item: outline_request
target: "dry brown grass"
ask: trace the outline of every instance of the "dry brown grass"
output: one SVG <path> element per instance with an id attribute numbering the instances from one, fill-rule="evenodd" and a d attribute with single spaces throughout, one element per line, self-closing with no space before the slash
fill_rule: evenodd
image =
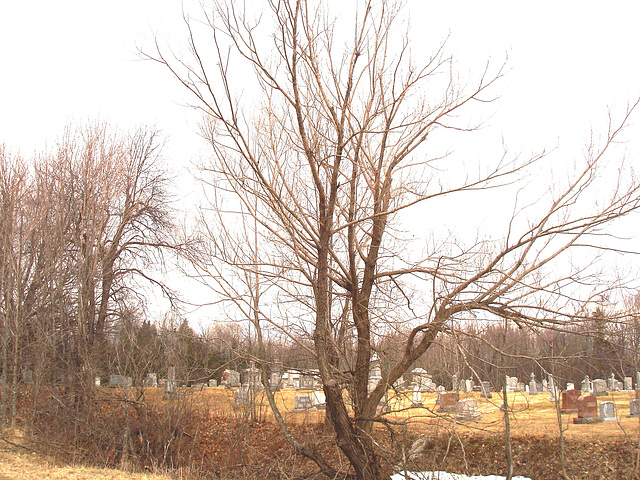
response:
<path id="1" fill-rule="evenodd" d="M 510 393 L 508 399 L 511 410 L 511 427 L 513 435 L 558 435 L 558 424 L 555 403 L 549 400 L 549 393 L 542 393 L 536 396 L 531 396 L 526 393 Z M 625 418 L 629 413 L 629 401 L 636 397 L 633 391 L 611 393 L 597 398 L 598 402 L 611 401 L 616 404 L 618 422 L 606 422 L 582 425 L 573 424 L 572 419 L 576 417 L 575 413 L 562 415 L 564 434 L 571 437 L 581 438 L 593 436 L 615 438 L 627 437 L 638 438 L 640 423 L 638 418 Z M 396 393 L 389 391 L 389 402 L 394 412 L 387 416 L 392 420 L 404 420 L 417 429 L 435 426 L 452 425 L 454 414 L 438 414 L 436 404 L 437 394 L 422 394 L 423 408 L 410 408 L 412 392 Z M 478 401 L 479 411 L 482 417 L 481 421 L 455 424 L 459 432 L 471 432 L 484 431 L 488 433 L 498 433 L 504 430 L 504 418 L 501 410 L 502 398 L 500 394 L 494 393 L 491 399 L 481 398 L 479 393 L 460 393 L 460 399 L 474 398 Z M 284 389 L 276 394 L 276 399 L 286 420 L 291 423 L 317 423 L 323 421 L 324 411 L 293 412 L 295 395 L 310 392 L 291 389 Z M 233 391 L 222 387 L 204 389 L 194 393 L 194 397 L 206 403 L 212 411 L 219 415 L 231 415 L 240 413 L 232 407 L 233 399 Z M 270 421 L 271 415 L 264 395 L 259 395 L 257 401 L 259 415 Z"/>
<path id="2" fill-rule="evenodd" d="M 169 480 L 169 476 L 147 474 L 131 473 L 111 469 L 93 468 L 78 466 L 60 466 L 43 456 L 30 452 L 21 451 L 15 448 L 0 447 L 0 480 L 130 480 Z"/>

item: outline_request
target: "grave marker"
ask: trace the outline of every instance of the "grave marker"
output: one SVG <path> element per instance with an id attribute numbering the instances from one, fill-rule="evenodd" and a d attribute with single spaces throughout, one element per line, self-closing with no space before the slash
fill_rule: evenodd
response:
<path id="1" fill-rule="evenodd" d="M 313 408 L 312 400 L 310 394 L 296 394 L 294 401 L 294 412 L 300 412 L 307 411 Z"/>
<path id="2" fill-rule="evenodd" d="M 459 392 L 446 392 L 444 393 L 439 393 L 438 396 L 439 406 L 438 412 L 450 412 L 457 411 L 457 407 L 459 400 Z"/>
<path id="3" fill-rule="evenodd" d="M 577 400 L 578 410 L 578 417 L 573 419 L 573 424 L 583 424 L 596 423 L 602 421 L 598 414 L 597 399 L 595 395 L 581 395 Z"/>
<path id="4" fill-rule="evenodd" d="M 569 413 L 578 411 L 578 400 L 582 393 L 578 390 L 572 389 L 574 390 L 567 390 L 562 392 L 561 397 L 561 413 Z"/>
<path id="5" fill-rule="evenodd" d="M 615 406 L 613 402 L 609 401 L 605 401 L 600 404 L 600 416 L 603 421 L 618 421 L 618 418 L 616 416 Z"/>
<path id="6" fill-rule="evenodd" d="M 477 400 L 473 399 L 465 399 L 458 402 L 457 407 L 457 413 L 455 417 L 456 421 L 478 421 L 481 417 L 478 413 L 478 405 Z"/>

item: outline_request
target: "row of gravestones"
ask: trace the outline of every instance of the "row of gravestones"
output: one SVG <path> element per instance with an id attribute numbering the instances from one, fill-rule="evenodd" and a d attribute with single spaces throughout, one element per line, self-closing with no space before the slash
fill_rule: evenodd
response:
<path id="1" fill-rule="evenodd" d="M 603 421 L 619 421 L 616 412 L 616 405 L 610 401 L 605 401 L 600 403 L 600 408 L 598 409 L 597 395 L 591 394 L 585 394 L 581 391 L 574 389 L 562 392 L 561 401 L 561 413 L 565 414 L 570 413 L 577 413 L 577 417 L 572 420 L 577 424 L 593 423 Z M 630 400 L 628 417 L 638 417 L 640 404 L 640 390 L 636 390 L 636 398 Z"/>

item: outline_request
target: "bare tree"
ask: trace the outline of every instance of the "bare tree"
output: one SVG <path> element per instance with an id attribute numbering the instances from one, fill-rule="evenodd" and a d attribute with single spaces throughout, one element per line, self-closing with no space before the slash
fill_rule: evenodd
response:
<path id="1" fill-rule="evenodd" d="M 583 303 L 572 287 L 590 272 L 561 263 L 562 255 L 574 249 L 596 247 L 600 228 L 638 208 L 640 188 L 633 178 L 621 176 L 608 195 L 593 203 L 590 191 L 597 189 L 608 149 L 626 123 L 630 108 L 601 144 L 592 142 L 583 163 L 565 185 L 550 194 L 546 184 L 535 209 L 538 218 L 527 220 L 515 196 L 513 218 L 506 220 L 503 237 L 493 241 L 433 241 L 418 257 L 395 222 L 410 219 L 412 210 L 429 208 L 440 197 L 474 193 L 479 200 L 486 189 L 509 186 L 545 158 L 543 154 L 524 159 L 503 156 L 487 168 L 458 175 L 453 157 L 430 154 L 429 145 L 436 149 L 442 132 L 474 129 L 460 119 L 475 103 L 486 102 L 503 69 L 487 67 L 474 83 L 460 84 L 441 45 L 422 64 L 413 58 L 406 36 L 396 35 L 400 10 L 391 2 L 360 2 L 337 20 L 329 16 L 324 5 L 293 0 L 269 2 L 269 10 L 256 21 L 233 2 L 215 2 L 205 22 L 212 43 L 205 43 L 195 22 L 187 22 L 191 58 L 169 57 L 159 45 L 155 56 L 195 97 L 204 114 L 204 132 L 212 147 L 211 159 L 201 171 L 213 200 L 201 222 L 212 247 L 194 259 L 202 277 L 252 321 L 257 330 L 310 332 L 327 402 L 327 413 L 338 443 L 360 480 L 386 477 L 372 433 L 378 404 L 389 387 L 457 321 L 477 315 L 508 320 L 520 326 L 557 328 L 579 317 Z M 370 365 L 376 349 L 376 335 L 388 329 L 406 330 L 403 347 L 374 390 L 367 389 Z M 333 477 L 337 471 L 309 445 L 300 444 L 280 421 L 287 437 L 300 453 L 314 459 L 326 476 Z M 250 71 L 252 77 L 240 86 L 236 75 Z"/>

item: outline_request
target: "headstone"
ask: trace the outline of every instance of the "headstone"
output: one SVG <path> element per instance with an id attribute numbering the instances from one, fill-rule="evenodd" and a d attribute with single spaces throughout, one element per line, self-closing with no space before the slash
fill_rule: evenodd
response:
<path id="1" fill-rule="evenodd" d="M 636 390 L 640 389 L 640 372 L 636 372 Z"/>
<path id="2" fill-rule="evenodd" d="M 117 374 L 112 374 L 109 378 L 109 387 L 118 387 L 122 388 L 131 387 L 133 382 L 131 377 L 121 375 Z"/>
<path id="3" fill-rule="evenodd" d="M 630 400 L 630 413 L 627 417 L 636 417 L 640 416 L 639 412 L 640 400 L 635 399 L 631 399 L 633 400 Z"/>
<path id="4" fill-rule="evenodd" d="M 566 386 L 567 391 L 568 390 L 572 390 L 575 389 L 575 386 L 573 382 L 568 382 Z"/>
<path id="5" fill-rule="evenodd" d="M 312 390 L 314 386 L 313 376 L 304 374 L 299 376 L 299 386 L 296 388 L 299 390 Z"/>
<path id="6" fill-rule="evenodd" d="M 542 390 L 545 394 L 546 393 L 550 392 L 547 380 L 545 379 L 543 379 L 542 382 Z"/>
<path id="7" fill-rule="evenodd" d="M 581 384 L 581 391 L 584 393 L 588 393 L 592 391 L 592 387 L 590 379 L 588 375 L 586 375 Z"/>
<path id="8" fill-rule="evenodd" d="M 417 368 L 412 371 L 413 379 L 412 383 L 418 386 L 421 392 L 425 392 L 434 391 L 436 387 L 432 380 L 432 378 L 423 368 Z"/>
<path id="9" fill-rule="evenodd" d="M 240 386 L 240 373 L 234 370 L 225 370 L 222 375 L 221 384 L 228 388 L 235 388 Z"/>
<path id="10" fill-rule="evenodd" d="M 474 388 L 474 383 L 472 379 L 467 379 L 469 380 L 465 380 L 466 387 L 465 388 L 466 392 L 472 392 Z"/>
<path id="11" fill-rule="evenodd" d="M 313 407 L 319 410 L 322 410 L 326 408 L 326 400 L 325 393 L 322 391 L 313 391 L 313 397 L 312 401 Z"/>
<path id="12" fill-rule="evenodd" d="M 250 389 L 248 384 L 245 384 L 235 391 L 234 396 L 234 406 L 245 406 L 250 405 L 251 401 L 251 394 Z"/>
<path id="13" fill-rule="evenodd" d="M 282 375 L 278 372 L 272 372 L 270 376 L 269 381 L 270 390 L 273 391 L 277 391 L 280 389 L 282 382 Z"/>
<path id="14" fill-rule="evenodd" d="M 594 379 L 592 383 L 592 387 L 593 387 L 592 393 L 597 396 L 600 396 L 607 395 L 607 385 L 605 380 L 601 379 Z"/>
<path id="15" fill-rule="evenodd" d="M 152 387 L 154 388 L 158 386 L 157 374 L 155 373 L 148 373 L 145 378 L 144 382 L 144 386 L 148 387 Z"/>
<path id="16" fill-rule="evenodd" d="M 294 402 L 294 412 L 300 412 L 310 410 L 313 406 L 311 396 L 308 394 L 296 394 Z"/>
<path id="17" fill-rule="evenodd" d="M 481 397 L 486 398 L 492 398 L 491 387 L 491 385 L 489 381 L 482 381 L 481 384 Z"/>
<path id="18" fill-rule="evenodd" d="M 616 381 L 615 390 L 616 391 L 622 391 L 624 389 L 624 385 L 623 382 L 619 381 Z"/>
<path id="19" fill-rule="evenodd" d="M 581 391 L 573 389 L 575 390 L 567 390 L 562 392 L 561 397 L 561 413 L 569 413 L 578 411 L 578 400 L 581 395 Z"/>
<path id="20" fill-rule="evenodd" d="M 549 391 L 552 395 L 548 398 L 550 402 L 557 402 L 558 400 L 558 386 L 557 388 L 554 379 L 553 381 L 553 376 L 549 375 Z M 573 389 L 567 388 L 567 390 L 571 390 Z"/>
<path id="21" fill-rule="evenodd" d="M 22 369 L 22 377 L 23 383 L 30 385 L 34 384 L 33 375 L 33 371 L 28 367 Z"/>
<path id="22" fill-rule="evenodd" d="M 260 369 L 256 368 L 252 361 L 250 365 L 244 372 L 244 378 L 243 385 L 247 384 L 253 393 L 260 392 L 263 390 L 263 387 L 261 379 L 261 373 Z"/>
<path id="23" fill-rule="evenodd" d="M 293 370 L 289 370 L 283 375 L 283 379 L 285 379 L 285 387 L 300 389 L 300 373 Z"/>
<path id="24" fill-rule="evenodd" d="M 453 412 L 457 410 L 457 405 L 459 401 L 459 392 L 446 392 L 444 393 L 439 393 L 438 396 L 439 407 L 438 412 Z"/>
<path id="25" fill-rule="evenodd" d="M 417 385 L 413 385 L 413 394 L 412 407 L 423 407 L 423 404 L 421 400 L 421 394 L 420 387 Z"/>
<path id="26" fill-rule="evenodd" d="M 595 395 L 589 395 L 582 395 L 577 399 L 578 413 L 578 417 L 573 419 L 573 424 L 586 424 L 600 422 L 601 418 L 598 416 L 597 399 Z"/>
<path id="27" fill-rule="evenodd" d="M 458 421 L 475 421 L 480 419 L 481 417 L 478 413 L 478 405 L 477 400 L 473 399 L 465 399 L 458 402 L 457 407 L 455 418 Z"/>
<path id="28" fill-rule="evenodd" d="M 517 377 L 513 377 L 505 376 L 505 380 L 507 388 L 507 392 L 514 392 L 519 391 L 519 387 Z"/>
<path id="29" fill-rule="evenodd" d="M 612 391 L 616 390 L 615 389 L 615 387 L 616 381 L 614 373 L 611 373 L 611 375 L 607 380 L 607 388 Z"/>
<path id="30" fill-rule="evenodd" d="M 215 379 L 210 379 L 208 382 L 208 386 L 211 387 L 217 387 L 217 380 Z"/>
<path id="31" fill-rule="evenodd" d="M 452 379 L 452 391 L 459 391 L 459 387 L 457 374 L 453 374 Z"/>
<path id="32" fill-rule="evenodd" d="M 618 421 L 618 418 L 616 416 L 616 411 L 614 403 L 610 401 L 605 401 L 600 404 L 600 416 L 603 421 Z"/>
<path id="33" fill-rule="evenodd" d="M 175 376 L 175 367 L 168 367 L 168 373 L 165 385 L 164 396 L 173 396 L 178 394 L 177 386 L 177 382 Z"/>
<path id="34" fill-rule="evenodd" d="M 400 389 L 404 388 L 404 380 L 403 376 L 400 376 L 393 384 L 393 388 L 396 389 Z"/>
<path id="35" fill-rule="evenodd" d="M 100 376 L 95 376 L 94 381 L 94 386 L 96 387 L 100 387 L 101 385 L 101 380 Z"/>
<path id="36" fill-rule="evenodd" d="M 529 384 L 529 395 L 537 395 L 538 393 L 537 383 L 536 382 L 534 373 L 532 371 Z"/>

